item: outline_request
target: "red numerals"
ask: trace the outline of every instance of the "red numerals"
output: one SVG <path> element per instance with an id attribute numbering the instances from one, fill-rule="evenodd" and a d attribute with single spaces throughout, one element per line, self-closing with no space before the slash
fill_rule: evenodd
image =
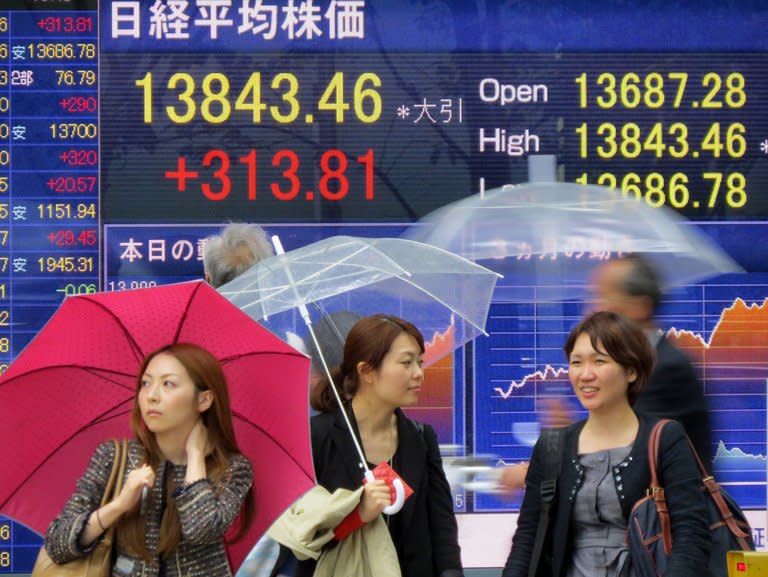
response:
<path id="1" fill-rule="evenodd" d="M 296 151 L 283 149 L 272 155 L 266 179 L 270 181 L 267 188 L 275 199 L 288 202 L 300 198 L 310 201 L 314 200 L 317 192 L 320 198 L 329 201 L 339 201 L 348 196 L 352 187 L 350 179 L 354 177 L 362 189 L 361 197 L 369 201 L 374 200 L 375 170 L 373 149 L 368 149 L 365 154 L 356 157 L 357 164 L 351 167 L 347 154 L 339 149 L 327 150 L 321 155 L 315 169 L 309 171 L 313 176 L 319 167 L 320 177 L 315 186 L 302 181 L 302 163 Z M 175 181 L 177 191 L 185 192 L 190 183 L 200 181 L 200 190 L 206 198 L 212 201 L 222 201 L 228 198 L 232 190 L 246 189 L 248 201 L 257 200 L 259 168 L 257 151 L 252 149 L 238 159 L 238 164 L 233 165 L 229 153 L 216 149 L 207 152 L 200 161 L 201 169 L 191 166 L 192 161 L 186 157 L 179 157 L 175 168 L 164 173 L 167 180 Z M 244 177 L 247 183 L 245 187 L 232 184 L 232 180 Z"/>

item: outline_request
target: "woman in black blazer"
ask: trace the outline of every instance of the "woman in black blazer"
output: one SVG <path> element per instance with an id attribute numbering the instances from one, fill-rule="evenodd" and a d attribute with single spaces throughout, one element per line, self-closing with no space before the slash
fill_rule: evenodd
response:
<path id="1" fill-rule="evenodd" d="M 436 436 L 431 426 L 411 421 L 400 409 L 417 403 L 424 376 L 421 366 L 424 344 L 422 335 L 412 324 L 393 316 L 375 315 L 360 320 L 351 329 L 346 339 L 342 364 L 332 374 L 350 420 L 371 469 L 381 462 L 388 462 L 414 491 L 397 514 L 385 517 L 398 557 L 403 577 L 463 577 L 457 531 L 449 485 L 444 474 Z M 312 407 L 322 412 L 311 419 L 314 464 L 318 483 L 330 491 L 342 488 L 354 490 L 361 486 L 364 472 L 342 414 L 326 378 L 313 389 L 311 399 Z M 390 489 L 384 481 L 366 483 L 360 505 L 345 524 L 358 525 L 375 519 L 391 501 Z M 299 562 L 297 577 L 310 577 L 314 570 L 314 561 Z"/>
<path id="2" fill-rule="evenodd" d="M 644 496 L 650 484 L 648 445 L 650 432 L 658 419 L 634 414 L 632 404 L 651 373 L 653 365 L 653 352 L 643 332 L 626 318 L 611 312 L 599 312 L 588 317 L 570 333 L 565 348 L 569 363 L 569 377 L 577 397 L 588 413 L 588 419 L 571 425 L 567 430 L 561 471 L 547 535 L 536 575 L 550 577 L 575 577 L 585 575 L 620 577 L 633 576 L 626 539 L 627 518 L 635 502 Z M 700 487 L 700 475 L 682 426 L 674 422 L 663 429 L 660 441 L 660 481 L 663 486 L 670 515 L 673 547 L 665 575 L 671 577 L 709 577 L 708 562 L 709 534 L 706 528 L 706 506 Z M 526 489 L 511 550 L 502 577 L 527 577 L 540 513 L 540 485 L 543 480 L 543 445 L 536 443 L 526 478 Z"/>

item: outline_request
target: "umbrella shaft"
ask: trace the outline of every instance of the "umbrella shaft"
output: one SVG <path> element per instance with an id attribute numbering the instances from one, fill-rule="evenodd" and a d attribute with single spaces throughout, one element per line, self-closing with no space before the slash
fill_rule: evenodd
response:
<path id="1" fill-rule="evenodd" d="M 329 380 L 329 385 L 338 404 L 342 415 L 354 444 L 360 458 L 360 462 L 363 468 L 365 473 L 369 472 L 365 455 L 355 433 L 346 411 L 344 405 L 326 362 L 321 348 L 316 336 L 308 315 L 305 319 L 306 324 L 312 338 L 319 357 L 326 375 Z"/>
<path id="2" fill-rule="evenodd" d="M 311 321 L 307 307 L 302 303 L 293 275 L 287 263 L 285 269 L 286 274 L 294 292 L 297 302 L 301 303 L 298 308 L 311 336 L 329 382 L 330 387 L 339 406 L 342 415 L 360 458 L 361 465 L 364 469 L 365 473 L 369 472 L 364 453 L 356 436 L 354 430 L 347 414 L 344 408 L 343 402 L 338 392 L 319 343 L 315 334 Z M 273 235 L 271 239 L 277 255 L 285 254 L 281 241 L 277 235 Z"/>

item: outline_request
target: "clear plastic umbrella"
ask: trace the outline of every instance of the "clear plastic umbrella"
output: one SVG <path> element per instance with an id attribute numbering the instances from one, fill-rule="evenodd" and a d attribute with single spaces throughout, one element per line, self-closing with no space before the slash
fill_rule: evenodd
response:
<path id="1" fill-rule="evenodd" d="M 242 310 L 278 335 L 300 332 L 299 322 L 306 324 L 315 350 L 319 351 L 321 364 L 330 379 L 330 372 L 314 332 L 308 308 L 318 309 L 328 319 L 338 311 L 351 311 L 362 316 L 379 313 L 394 314 L 410 321 L 421 330 L 429 344 L 425 362 L 434 362 L 484 331 L 485 323 L 496 282 L 500 275 L 466 259 L 436 247 L 405 239 L 334 236 L 285 253 L 277 241 L 277 255 L 259 262 L 234 280 L 218 290 Z M 371 476 L 363 453 L 347 419 L 348 426 L 367 476 Z M 384 512 L 396 512 L 394 505 Z M 342 401 L 332 386 L 341 407 Z"/>
<path id="2" fill-rule="evenodd" d="M 533 277 L 539 284 L 550 284 L 553 296 L 560 296 L 558 288 L 584 285 L 590 270 L 599 262 L 624 253 L 643 253 L 656 263 L 667 287 L 680 286 L 723 273 L 742 272 L 741 268 L 719 247 L 696 227 L 670 209 L 650 207 L 647 203 L 623 196 L 621 192 L 600 186 L 587 186 L 573 183 L 537 182 L 502 187 L 449 204 L 431 213 L 403 237 L 435 245 L 508 274 Z"/>

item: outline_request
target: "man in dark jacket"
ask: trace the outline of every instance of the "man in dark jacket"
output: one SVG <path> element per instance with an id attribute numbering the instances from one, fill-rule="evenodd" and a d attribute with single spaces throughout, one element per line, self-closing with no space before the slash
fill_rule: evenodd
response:
<path id="1" fill-rule="evenodd" d="M 705 466 L 710 470 L 712 461 L 712 443 L 708 408 L 702 386 L 688 357 L 666 339 L 654 322 L 655 313 L 661 299 L 660 279 L 656 270 L 646 258 L 638 255 L 629 255 L 605 263 L 598 267 L 593 278 L 594 309 L 607 310 L 622 314 L 638 323 L 644 330 L 656 352 L 656 365 L 647 385 L 641 392 L 633 408 L 638 412 L 662 418 L 671 418 L 681 423 Z"/>

